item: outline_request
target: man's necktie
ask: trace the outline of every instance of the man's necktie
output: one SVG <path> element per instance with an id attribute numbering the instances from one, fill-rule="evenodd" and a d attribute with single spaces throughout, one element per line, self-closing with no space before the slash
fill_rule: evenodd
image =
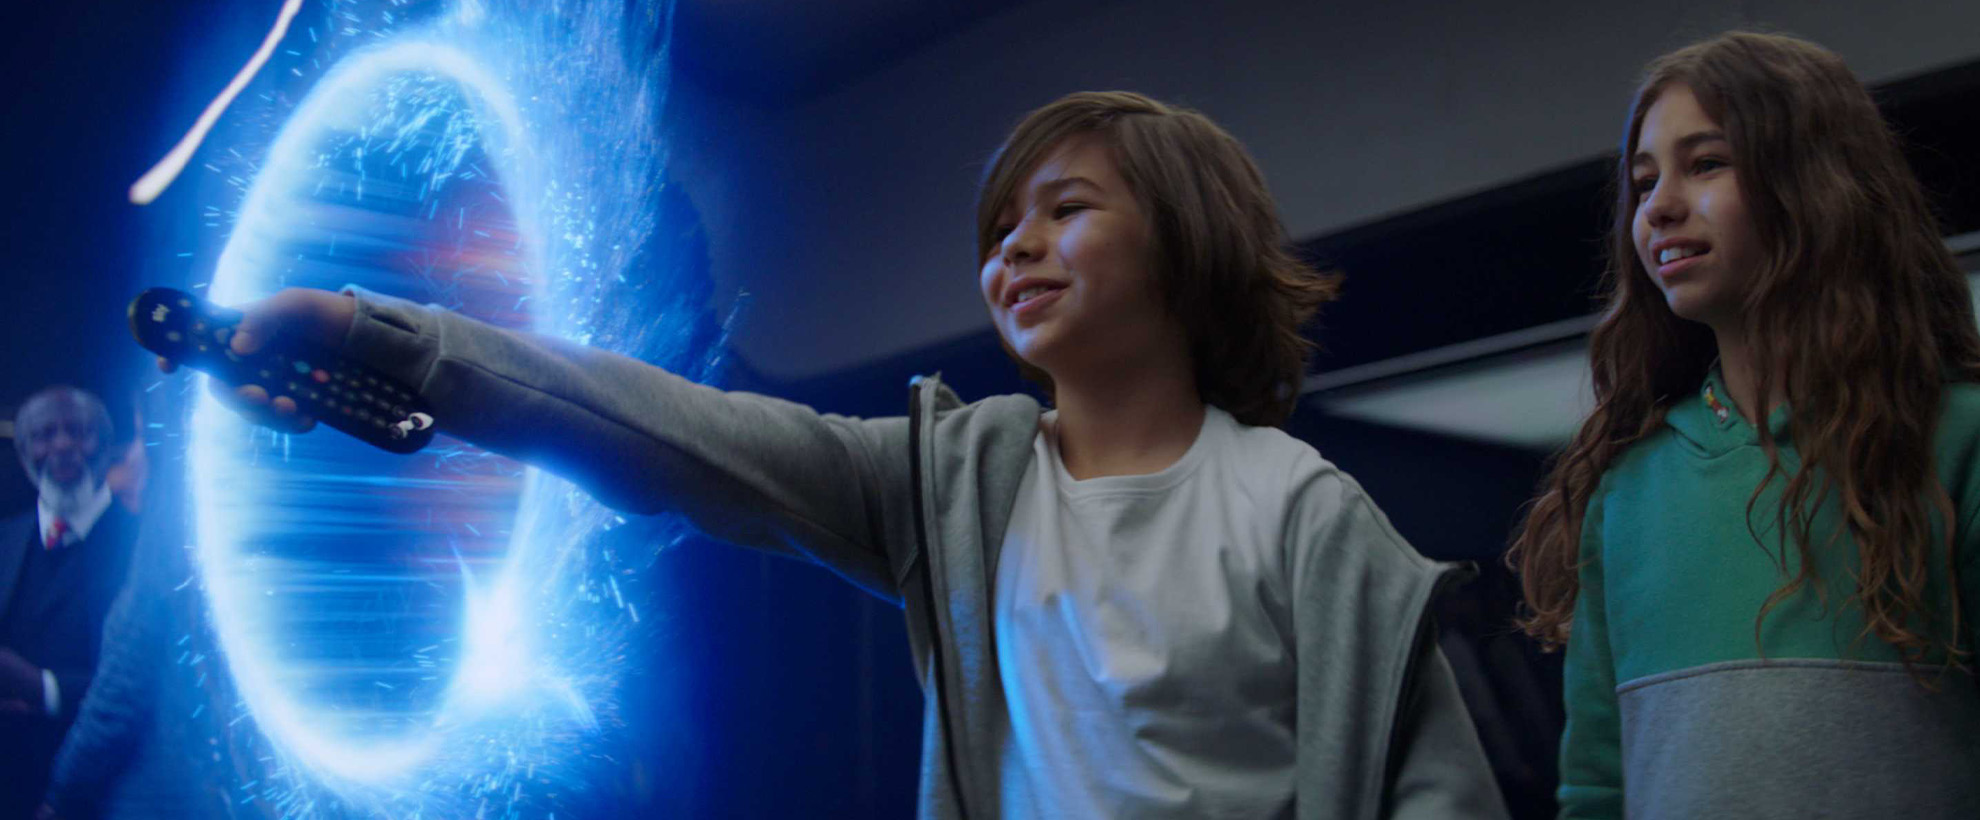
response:
<path id="1" fill-rule="evenodd" d="M 65 537 L 69 530 L 67 522 L 63 519 L 58 517 L 53 522 L 44 545 L 44 550 L 52 550 L 63 545 Z"/>

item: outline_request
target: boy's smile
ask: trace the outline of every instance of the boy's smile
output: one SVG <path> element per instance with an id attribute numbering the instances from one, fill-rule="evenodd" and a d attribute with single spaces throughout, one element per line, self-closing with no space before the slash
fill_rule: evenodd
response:
<path id="1" fill-rule="evenodd" d="M 1007 295 L 1005 302 L 1020 326 L 1027 325 L 1039 319 L 1042 312 L 1049 305 L 1055 303 L 1066 287 L 1064 283 L 1028 276 L 1024 276 L 1010 282 L 1005 288 Z"/>

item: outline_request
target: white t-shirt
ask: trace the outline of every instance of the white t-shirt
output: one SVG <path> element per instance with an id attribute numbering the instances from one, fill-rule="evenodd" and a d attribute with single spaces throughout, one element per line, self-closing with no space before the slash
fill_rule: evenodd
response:
<path id="1" fill-rule="evenodd" d="M 1002 809 L 1009 817 L 1290 817 L 1295 774 L 1295 680 L 1290 601 L 1292 486 L 1326 465 L 1313 448 L 1277 429 L 1239 425 L 1228 413 L 1210 406 L 1196 441 L 1178 462 L 1156 474 L 1073 480 L 1057 454 L 1055 413 L 1045 415 L 999 557 L 994 590 L 995 643 L 1012 725 L 1001 762 Z"/>

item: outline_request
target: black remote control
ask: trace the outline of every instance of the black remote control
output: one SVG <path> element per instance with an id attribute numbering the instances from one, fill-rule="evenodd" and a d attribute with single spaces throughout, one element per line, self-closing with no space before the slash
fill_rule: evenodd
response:
<path id="1" fill-rule="evenodd" d="M 325 350 L 281 340 L 245 357 L 232 352 L 229 342 L 243 315 L 238 311 L 215 306 L 192 294 L 168 288 L 151 288 L 136 296 L 129 308 L 130 325 L 139 345 L 175 363 L 208 373 L 233 386 L 259 385 L 271 396 L 290 396 L 302 413 L 375 446 L 396 453 L 412 453 L 424 447 L 434 437 L 434 419 L 425 401 L 410 389 L 376 371 Z"/>

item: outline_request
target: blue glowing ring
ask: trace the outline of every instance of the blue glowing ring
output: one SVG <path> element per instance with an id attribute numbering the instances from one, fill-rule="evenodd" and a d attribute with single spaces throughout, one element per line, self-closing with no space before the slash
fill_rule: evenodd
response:
<path id="1" fill-rule="evenodd" d="M 256 540 L 284 526 L 275 494 L 281 471 L 255 461 L 288 452 L 289 441 L 250 426 L 202 391 L 191 417 L 188 480 L 192 493 L 196 552 L 216 634 L 241 697 L 264 734 L 282 751 L 321 775 L 358 784 L 392 784 L 414 776 L 446 751 L 449 736 L 522 696 L 576 699 L 569 689 L 543 684 L 556 676 L 540 667 L 528 612 L 546 564 L 533 521 L 513 520 L 505 550 L 478 572 L 459 562 L 463 621 L 450 675 L 434 686 L 429 705 L 370 725 L 313 695 L 296 681 L 313 673 L 285 659 L 298 641 L 281 630 L 297 618 L 283 610 L 288 558 L 270 557 Z M 349 55 L 316 85 L 280 132 L 243 202 L 237 223 L 220 258 L 208 296 L 219 304 L 241 304 L 270 294 L 286 261 L 277 257 L 283 233 L 301 230 L 289 205 L 308 175 L 322 171 L 314 142 L 326 129 L 355 127 L 352 101 L 395 76 L 419 73 L 457 85 L 484 124 L 479 151 L 498 167 L 490 170 L 509 191 L 542 190 L 529 156 L 525 122 L 504 84 L 468 55 L 445 44 L 413 38 Z M 541 270 L 543 248 L 530 196 L 510 196 L 508 200 L 519 243 L 517 264 L 524 270 Z M 506 491 L 521 499 L 505 509 L 515 520 L 533 517 L 532 497 L 546 493 L 545 478 L 518 471 Z M 540 276 L 528 285 L 539 304 L 545 284 Z M 362 486 L 362 476 L 340 476 L 347 486 Z M 332 432 L 305 437 L 315 447 Z"/>

